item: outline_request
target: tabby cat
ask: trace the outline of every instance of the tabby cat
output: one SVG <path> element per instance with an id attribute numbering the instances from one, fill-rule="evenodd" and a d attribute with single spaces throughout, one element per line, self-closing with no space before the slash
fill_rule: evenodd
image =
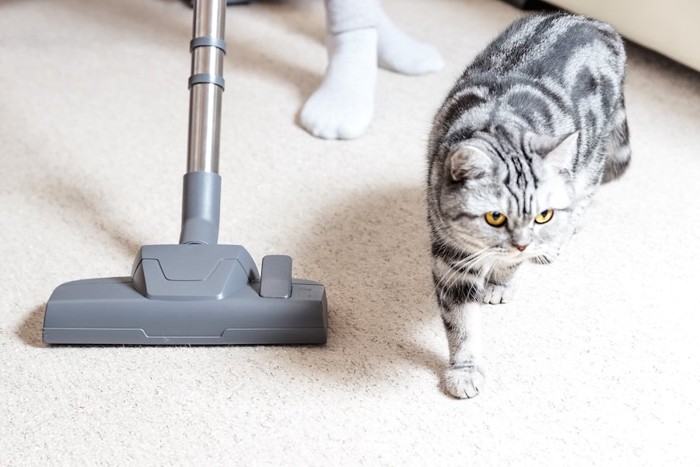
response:
<path id="1" fill-rule="evenodd" d="M 623 92 L 626 56 L 622 39 L 610 25 L 580 16 L 563 13 L 529 15 L 515 22 L 491 43 L 464 72 L 437 113 L 430 138 L 427 202 L 432 248 L 434 286 L 448 340 L 450 359 L 444 378 L 445 391 L 460 399 L 477 396 L 483 384 L 480 313 L 483 304 L 503 304 L 512 298 L 514 274 L 523 262 L 551 263 L 574 232 L 583 212 L 600 184 L 618 178 L 626 169 L 631 157 Z"/>

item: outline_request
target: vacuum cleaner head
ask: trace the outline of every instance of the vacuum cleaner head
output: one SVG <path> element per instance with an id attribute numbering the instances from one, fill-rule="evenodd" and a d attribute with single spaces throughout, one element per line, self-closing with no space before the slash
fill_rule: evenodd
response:
<path id="1" fill-rule="evenodd" d="M 70 282 L 57 287 L 47 303 L 44 322 L 43 341 L 52 344 L 143 344 L 147 345 L 176 344 L 324 344 L 327 336 L 327 309 L 324 285 L 311 281 L 291 279 L 292 262 L 288 256 L 267 256 L 263 259 L 261 275 L 247 251 L 242 246 L 217 244 L 220 214 L 221 178 L 218 173 L 221 97 L 224 86 L 223 71 L 225 10 L 225 0 L 196 0 L 194 4 L 193 38 L 190 44 L 192 59 L 192 74 L 190 78 L 190 128 L 187 172 L 184 177 L 182 227 L 179 245 L 143 246 L 135 261 L 131 276 Z"/>
<path id="2" fill-rule="evenodd" d="M 135 260 L 132 276 L 74 281 L 60 285 L 51 295 L 46 308 L 43 335 L 44 342 L 52 344 L 203 345 L 258 344 L 324 344 L 327 336 L 327 309 L 325 289 L 321 283 L 291 278 L 291 258 L 287 256 L 267 256 L 263 259 L 261 275 L 245 247 L 234 245 L 181 244 L 144 246 Z"/>

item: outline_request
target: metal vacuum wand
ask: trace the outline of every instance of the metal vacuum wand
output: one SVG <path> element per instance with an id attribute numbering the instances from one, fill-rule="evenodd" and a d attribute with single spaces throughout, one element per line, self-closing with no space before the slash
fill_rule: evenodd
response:
<path id="1" fill-rule="evenodd" d="M 221 104 L 224 87 L 223 72 L 223 62 L 225 51 L 224 35 L 226 2 L 222 0 L 196 1 L 193 28 L 193 39 L 191 43 L 192 62 L 190 82 L 190 111 L 188 155 L 188 172 L 218 172 L 219 161 Z"/>
<path id="2" fill-rule="evenodd" d="M 220 209 L 221 178 L 218 174 L 219 168 L 220 137 L 222 96 L 225 84 L 223 76 L 223 61 L 226 50 L 224 38 L 226 0 L 195 0 L 194 7 L 193 38 L 190 44 L 192 58 L 191 75 L 189 80 L 190 96 L 190 107 L 187 173 L 184 178 L 182 225 L 180 244 L 216 244 L 218 240 Z"/>

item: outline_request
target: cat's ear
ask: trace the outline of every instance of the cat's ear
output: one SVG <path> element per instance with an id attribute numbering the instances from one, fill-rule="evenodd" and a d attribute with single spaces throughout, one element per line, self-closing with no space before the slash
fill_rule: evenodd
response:
<path id="1" fill-rule="evenodd" d="M 493 165 L 492 159 L 482 150 L 474 146 L 467 144 L 462 144 L 453 151 L 448 158 L 448 163 L 449 175 L 453 181 L 460 181 L 468 179 L 478 179 L 486 176 L 491 172 Z"/>
<path id="2" fill-rule="evenodd" d="M 528 143 L 531 150 L 541 156 L 551 165 L 561 170 L 571 170 L 577 153 L 578 140 L 579 132 L 577 131 L 572 133 L 558 136 L 554 136 L 531 134 L 528 135 Z"/>

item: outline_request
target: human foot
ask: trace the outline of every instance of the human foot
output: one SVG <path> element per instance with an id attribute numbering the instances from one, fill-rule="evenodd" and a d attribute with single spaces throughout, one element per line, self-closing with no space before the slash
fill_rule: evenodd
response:
<path id="1" fill-rule="evenodd" d="M 326 139 L 354 139 L 363 134 L 370 124 L 373 116 L 377 67 L 377 30 L 373 28 L 365 28 L 328 36 L 329 63 L 322 83 L 306 102 L 300 114 L 301 125 L 314 136 Z"/>
<path id="2" fill-rule="evenodd" d="M 444 67 L 444 62 L 439 52 L 432 46 L 412 38 L 398 28 L 387 16 L 384 12 L 380 10 L 378 18 L 378 65 L 385 69 L 408 75 L 419 75 L 437 71 Z"/>

